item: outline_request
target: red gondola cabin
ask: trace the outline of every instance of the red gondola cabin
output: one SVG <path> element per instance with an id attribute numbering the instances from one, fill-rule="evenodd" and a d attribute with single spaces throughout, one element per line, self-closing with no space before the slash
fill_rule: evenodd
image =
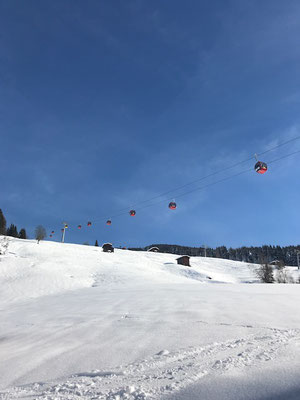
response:
<path id="1" fill-rule="evenodd" d="M 130 210 L 129 214 L 131 215 L 129 216 L 135 216 L 136 215 L 136 211 L 134 210 Z"/>
<path id="2" fill-rule="evenodd" d="M 78 225 L 78 229 L 81 229 L 83 227 L 80 225 Z"/>
<path id="3" fill-rule="evenodd" d="M 111 220 L 107 220 L 106 224 L 109 225 L 111 225 Z"/>
<path id="4" fill-rule="evenodd" d="M 177 207 L 176 203 L 173 201 L 169 203 L 169 207 L 171 210 L 175 210 Z"/>
<path id="5" fill-rule="evenodd" d="M 89 221 L 87 224 L 87 226 L 91 226 L 93 224 Z"/>
<path id="6" fill-rule="evenodd" d="M 255 164 L 254 170 L 255 169 L 256 172 L 260 174 L 264 174 L 267 170 L 267 164 L 263 162 L 259 161 Z"/>

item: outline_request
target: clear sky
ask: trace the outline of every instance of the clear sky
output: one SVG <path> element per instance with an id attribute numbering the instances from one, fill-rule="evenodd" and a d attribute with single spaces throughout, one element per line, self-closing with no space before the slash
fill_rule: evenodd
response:
<path id="1" fill-rule="evenodd" d="M 0 0 L 0 160 L 1 182 L 0 205 L 8 221 L 26 229 L 32 237 L 36 225 L 43 224 L 48 231 L 55 230 L 55 240 L 59 240 L 62 220 L 69 222 L 67 241 L 79 243 L 112 241 L 115 245 L 142 246 L 153 243 L 170 243 L 197 246 L 204 244 L 233 246 L 271 244 L 300 244 L 299 188 L 300 154 L 272 164 L 265 175 L 259 175 L 252 171 L 202 190 L 179 196 L 195 187 L 208 184 L 254 166 L 254 160 L 157 199 L 160 203 L 140 210 L 136 204 L 239 162 L 300 134 L 300 2 L 296 0 L 226 0 L 162 1 L 130 0 L 126 1 L 70 0 Z M 264 161 L 271 161 L 300 148 L 300 139 L 265 155 Z M 137 215 L 133 218 L 127 214 L 113 218 L 122 209 L 129 210 L 136 205 Z M 174 197 L 178 206 L 176 211 L 168 210 L 168 202 Z M 104 225 L 107 218 L 112 218 L 111 227 Z M 93 224 L 91 228 L 85 227 L 89 219 Z"/>

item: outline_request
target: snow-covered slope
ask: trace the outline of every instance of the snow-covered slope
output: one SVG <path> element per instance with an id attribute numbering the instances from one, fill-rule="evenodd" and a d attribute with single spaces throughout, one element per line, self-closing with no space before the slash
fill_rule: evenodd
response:
<path id="1" fill-rule="evenodd" d="M 223 378 L 235 377 L 234 384 L 227 384 L 227 399 L 242 399 L 244 395 L 233 390 L 238 382 L 245 382 L 250 374 L 254 380 L 264 376 L 278 385 L 277 377 L 285 371 L 282 389 L 294 392 L 294 383 L 299 381 L 300 340 L 299 285 L 272 285 L 256 284 L 255 266 L 226 260 L 191 257 L 191 268 L 176 265 L 176 255 L 117 250 L 112 254 L 103 253 L 101 248 L 68 244 L 29 241 L 0 237 L 0 311 L 1 315 L 0 336 L 0 387 L 3 398 L 84 399 L 160 399 L 164 398 L 217 399 L 219 395 L 214 389 Z M 260 391 L 253 398 L 259 399 Z"/>
<path id="2" fill-rule="evenodd" d="M 101 248 L 79 245 L 50 242 L 42 242 L 38 245 L 36 241 L 0 237 L 3 256 L 0 270 L 1 300 L 10 302 L 43 296 L 81 288 L 102 285 L 106 287 L 121 287 L 148 283 L 152 284 L 173 283 L 195 284 L 201 282 L 213 283 L 218 282 L 229 283 L 252 282 L 258 281 L 255 275 L 255 265 L 225 260 L 196 257 L 191 258 L 191 268 L 177 265 L 176 261 L 177 255 L 146 252 L 137 252 L 115 249 L 114 253 L 103 253 Z"/>

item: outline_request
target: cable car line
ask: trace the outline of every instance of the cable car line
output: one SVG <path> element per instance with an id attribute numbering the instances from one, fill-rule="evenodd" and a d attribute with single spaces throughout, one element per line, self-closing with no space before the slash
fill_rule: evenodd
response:
<path id="1" fill-rule="evenodd" d="M 197 187 L 181 194 L 177 195 L 177 198 L 183 197 L 191 193 L 202 190 L 207 188 L 218 184 L 244 174 L 248 172 L 253 172 L 253 168 L 248 168 L 241 171 L 239 172 L 228 176 L 211 183 L 207 184 L 203 186 Z M 171 200 L 172 199 L 163 199 L 161 200 L 135 209 L 135 211 L 140 211 L 147 208 L 163 203 L 165 203 Z M 300 153 L 300 149 L 296 151 L 283 156 L 273 160 L 269 161 L 268 164 L 272 164 L 281 160 L 287 158 L 296 154 Z M 111 216 L 114 218 L 124 215 L 128 214 L 128 211 Z"/>
<path id="2" fill-rule="evenodd" d="M 239 176 L 248 172 L 252 172 L 254 168 L 248 168 L 244 170 L 237 173 L 221 179 L 217 181 L 210 183 L 206 185 L 195 188 L 183 193 L 178 195 L 177 198 L 178 198 L 182 197 L 199 190 L 199 191 L 223 182 L 233 178 Z M 268 162 L 268 164 L 272 164 L 281 160 L 289 157 L 298 153 L 300 153 L 300 149 L 296 151 L 283 156 Z M 158 202 L 150 204 L 146 206 L 141 207 L 137 209 L 139 211 L 145 208 L 146 208 L 162 203 L 168 202 L 169 201 L 164 199 Z"/>
<path id="3" fill-rule="evenodd" d="M 160 198 L 170 193 L 177 191 L 195 183 L 202 181 L 208 178 L 236 167 L 245 163 L 249 161 L 253 160 L 254 156 L 251 157 L 218 170 L 211 173 L 205 176 L 196 179 L 185 184 L 162 193 L 153 197 L 149 199 L 143 200 L 134 204 L 131 208 L 134 208 L 140 205 Z M 257 153 L 257 156 L 261 156 L 275 150 L 280 147 L 292 142 L 300 139 L 300 135 L 295 137 L 270 148 L 260 153 Z M 112 217 L 114 217 L 122 215 L 128 213 L 128 207 L 116 210 L 117 214 Z M 108 217 L 107 216 L 102 216 L 95 219 L 94 222 L 97 222 Z M 174 196 L 178 198 L 178 195 Z"/>
<path id="4" fill-rule="evenodd" d="M 268 164 L 272 164 L 273 163 L 289 157 L 298 153 L 300 153 L 300 149 L 291 153 L 278 158 L 274 160 L 268 162 Z"/>
<path id="5" fill-rule="evenodd" d="M 253 159 L 253 156 L 244 160 L 231 165 L 214 172 L 173 189 L 165 192 L 146 200 L 141 201 L 135 204 L 136 205 L 147 203 L 160 198 L 168 194 L 186 187 L 190 185 L 208 178 L 238 166 Z M 176 199 L 199 190 L 202 190 L 209 187 L 228 180 L 234 177 L 239 176 L 247 172 L 254 171 L 248 168 L 244 170 L 206 185 L 194 188 L 186 192 L 176 195 Z M 300 139 L 300 136 L 298 136 L 281 143 L 260 153 L 256 154 L 259 156 L 263 155 L 287 144 Z M 128 208 L 118 210 L 121 211 L 107 220 L 107 215 L 103 217 L 92 220 L 95 222 L 106 219 L 109 226 L 112 219 L 126 214 L 128 215 Z M 136 215 L 136 210 L 141 210 L 167 201 L 164 199 L 160 200 L 160 201 L 148 204 L 144 206 L 137 208 L 133 206 L 129 213 L 132 217 Z M 268 162 L 269 165 L 276 162 L 296 154 L 300 152 L 300 150 L 298 150 Z M 174 199 L 169 199 L 170 203 L 169 202 L 169 208 L 174 210 L 177 206 Z M 91 221 L 88 221 L 87 225 L 89 228 L 92 224 Z M 175 207 L 170 207 L 170 205 L 174 201 Z M 78 225 L 78 228 L 81 229 L 82 225 Z M 261 162 L 262 164 L 267 165 L 265 163 Z M 268 169 L 266 168 L 264 172 Z M 256 170 L 256 164 L 255 167 Z"/>

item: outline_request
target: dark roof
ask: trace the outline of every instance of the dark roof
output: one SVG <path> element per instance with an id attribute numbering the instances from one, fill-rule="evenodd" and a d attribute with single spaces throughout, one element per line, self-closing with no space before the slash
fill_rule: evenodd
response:
<path id="1" fill-rule="evenodd" d="M 175 260 L 180 260 L 180 259 L 188 257 L 186 258 L 190 258 L 190 256 L 184 255 L 182 256 L 181 256 Z"/>

